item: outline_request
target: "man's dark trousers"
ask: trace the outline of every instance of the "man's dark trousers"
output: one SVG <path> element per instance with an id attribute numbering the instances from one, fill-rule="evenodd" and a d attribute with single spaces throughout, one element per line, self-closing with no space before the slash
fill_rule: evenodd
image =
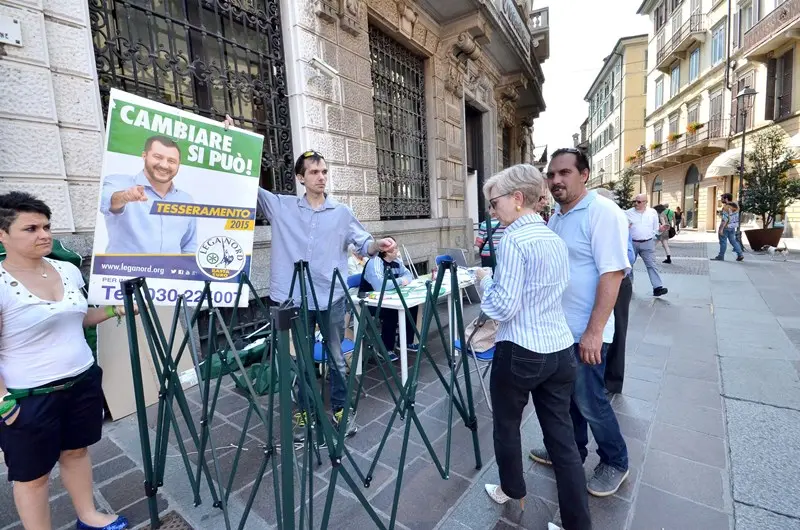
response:
<path id="1" fill-rule="evenodd" d="M 632 296 L 632 281 L 630 275 L 624 277 L 621 283 L 617 300 L 614 308 L 615 326 L 615 332 L 613 341 L 610 346 L 606 361 L 606 368 L 604 378 L 606 389 L 613 393 L 622 393 L 624 375 L 626 342 L 629 314 L 629 309 Z"/>

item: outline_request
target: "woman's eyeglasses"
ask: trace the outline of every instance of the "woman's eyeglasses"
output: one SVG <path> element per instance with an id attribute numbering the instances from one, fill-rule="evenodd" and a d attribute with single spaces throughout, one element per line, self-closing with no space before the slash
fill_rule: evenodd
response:
<path id="1" fill-rule="evenodd" d="M 514 192 L 508 192 L 510 193 L 503 194 L 489 199 L 489 203 L 492 209 L 496 209 L 496 205 L 498 200 L 501 198 L 512 194 Z"/>

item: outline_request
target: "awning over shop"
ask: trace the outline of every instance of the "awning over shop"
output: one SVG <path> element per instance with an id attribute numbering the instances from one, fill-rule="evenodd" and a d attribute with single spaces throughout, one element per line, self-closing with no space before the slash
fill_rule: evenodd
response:
<path id="1" fill-rule="evenodd" d="M 710 164 L 705 173 L 705 178 L 713 178 L 738 174 L 741 157 L 741 149 L 731 149 L 720 154 Z"/>

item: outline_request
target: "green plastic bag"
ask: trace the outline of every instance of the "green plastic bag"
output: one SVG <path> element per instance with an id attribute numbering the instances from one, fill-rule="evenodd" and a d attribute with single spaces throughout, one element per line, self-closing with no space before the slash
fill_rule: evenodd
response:
<path id="1" fill-rule="evenodd" d="M 229 350 L 224 350 L 225 363 L 218 351 L 211 355 L 211 378 L 214 379 L 218 377 L 221 372 L 225 375 L 238 371 L 238 365 L 234 356 L 229 353 Z M 260 339 L 250 344 L 238 352 L 243 365 L 247 367 L 261 360 L 268 343 L 268 339 Z M 200 363 L 201 375 L 206 377 L 205 360 Z"/>

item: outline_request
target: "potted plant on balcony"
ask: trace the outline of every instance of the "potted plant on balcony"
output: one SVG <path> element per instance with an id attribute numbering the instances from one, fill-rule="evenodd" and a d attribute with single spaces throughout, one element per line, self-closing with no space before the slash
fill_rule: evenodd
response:
<path id="1" fill-rule="evenodd" d="M 690 122 L 687 126 L 687 132 L 690 134 L 694 134 L 700 129 L 704 126 L 704 124 L 699 122 L 693 121 L 695 122 Z"/>
<path id="2" fill-rule="evenodd" d="M 744 191 L 740 200 L 743 212 L 748 212 L 760 218 L 761 228 L 744 231 L 752 250 L 759 251 L 766 245 L 777 246 L 784 231 L 783 226 L 774 227 L 777 216 L 783 214 L 790 204 L 800 198 L 800 180 L 789 177 L 788 172 L 794 167 L 793 150 L 786 145 L 785 136 L 780 126 L 773 126 L 755 136 L 752 150 L 746 155 L 748 160 L 743 176 Z"/>
<path id="3" fill-rule="evenodd" d="M 632 164 L 638 161 L 638 156 L 636 155 L 631 155 L 626 158 L 626 163 L 631 164 Z"/>
<path id="4" fill-rule="evenodd" d="M 651 143 L 649 147 L 651 151 L 654 151 L 660 148 L 663 144 L 662 142 L 657 142 L 655 141 Z"/>
<path id="5" fill-rule="evenodd" d="M 683 136 L 683 134 L 679 133 L 670 133 L 668 136 L 668 141 L 671 142 L 675 142 Z"/>

